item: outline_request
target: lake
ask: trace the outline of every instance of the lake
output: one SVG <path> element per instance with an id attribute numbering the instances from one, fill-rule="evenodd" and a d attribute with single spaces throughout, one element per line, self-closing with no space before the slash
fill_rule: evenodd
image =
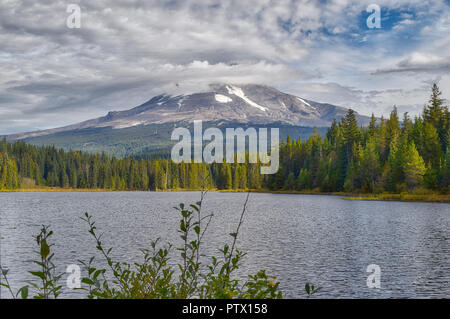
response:
<path id="1" fill-rule="evenodd" d="M 239 235 L 238 248 L 247 253 L 238 276 L 255 273 L 260 269 L 277 276 L 285 298 L 305 298 L 304 286 L 307 281 L 323 288 L 316 298 L 450 298 L 450 205 L 441 203 L 423 203 L 356 201 L 346 200 L 339 196 L 312 195 L 264 194 L 251 193 L 244 222 Z M 141 255 L 140 248 L 149 248 L 150 242 L 158 237 L 164 242 L 181 243 L 177 232 L 179 213 L 172 208 L 182 202 L 188 204 L 199 200 L 200 192 L 68 192 L 18 193 L 0 193 L 0 212 L 1 264 L 9 269 L 8 275 L 15 288 L 31 278 L 26 272 L 35 268 L 32 263 L 35 256 L 36 244 L 32 236 L 37 234 L 42 224 L 50 225 L 55 233 L 53 237 L 56 264 L 62 273 L 69 264 L 80 264 L 77 260 L 87 260 L 95 254 L 100 259 L 86 225 L 80 218 L 85 212 L 89 212 L 97 222 L 99 231 L 104 233 L 103 242 L 106 247 L 114 247 L 113 256 L 121 260 L 138 261 Z M 218 249 L 231 240 L 229 233 L 236 229 L 246 193 L 212 193 L 207 193 L 203 214 L 215 213 L 206 238 L 206 254 L 219 256 Z M 366 282 L 369 274 L 366 269 L 371 263 L 381 267 L 381 288 L 368 288 Z M 65 289 L 65 297 L 83 297 L 82 292 Z M 9 298 L 7 291 L 2 287 L 2 298 Z M 66 275 L 61 282 L 65 285 Z"/>

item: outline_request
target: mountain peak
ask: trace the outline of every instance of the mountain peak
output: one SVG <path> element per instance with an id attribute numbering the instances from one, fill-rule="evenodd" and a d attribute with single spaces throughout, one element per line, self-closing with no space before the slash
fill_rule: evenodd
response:
<path id="1" fill-rule="evenodd" d="M 280 123 L 284 125 L 315 127 L 324 127 L 329 126 L 334 118 L 339 119 L 345 115 L 347 109 L 329 104 L 319 103 L 296 96 L 284 93 L 272 87 L 256 84 L 231 84 L 215 83 L 210 85 L 210 91 L 184 95 L 171 96 L 167 94 L 163 94 L 155 96 L 146 102 L 140 105 L 125 111 L 111 111 L 102 117 L 61 128 L 14 135 L 18 138 L 44 135 L 78 129 L 108 127 L 119 129 L 141 125 L 171 123 L 201 120 L 207 122 L 228 121 L 259 125 L 268 125 L 272 123 Z M 360 124 L 365 125 L 370 121 L 368 117 L 356 115 Z"/>

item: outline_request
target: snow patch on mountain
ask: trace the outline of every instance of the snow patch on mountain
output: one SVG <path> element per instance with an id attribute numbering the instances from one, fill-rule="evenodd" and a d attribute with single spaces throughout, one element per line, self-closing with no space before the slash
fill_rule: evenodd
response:
<path id="1" fill-rule="evenodd" d="M 246 103 L 265 112 L 266 110 L 267 112 L 268 108 L 260 105 L 256 103 L 251 100 L 246 96 L 241 88 L 230 85 L 232 86 L 226 86 L 227 89 L 229 94 L 232 94 L 237 96 L 244 100 Z"/>
<path id="2" fill-rule="evenodd" d="M 312 107 L 309 103 L 302 99 L 298 97 L 297 98 L 298 100 L 304 104 L 309 106 Z"/>
<path id="3" fill-rule="evenodd" d="M 184 99 L 184 97 L 181 97 L 177 102 L 178 109 L 179 111 L 182 107 Z"/>
<path id="4" fill-rule="evenodd" d="M 115 129 L 121 129 L 136 126 L 144 124 L 146 124 L 146 122 L 144 121 L 134 121 L 130 122 L 120 122 L 112 127 Z"/>
<path id="5" fill-rule="evenodd" d="M 227 103 L 232 102 L 232 99 L 230 97 L 220 94 L 215 94 L 215 100 L 220 103 Z"/>

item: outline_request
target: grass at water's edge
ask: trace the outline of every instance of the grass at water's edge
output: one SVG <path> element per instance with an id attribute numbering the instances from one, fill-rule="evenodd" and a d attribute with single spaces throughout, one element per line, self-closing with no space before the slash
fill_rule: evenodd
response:
<path id="1" fill-rule="evenodd" d="M 281 194 L 293 194 L 316 195 L 325 195 L 344 196 L 344 199 L 349 200 L 396 201 L 419 202 L 431 202 L 450 203 L 450 194 L 429 193 L 425 194 L 401 193 L 361 194 L 341 192 L 322 192 L 315 190 L 304 191 L 286 190 L 272 191 L 274 190 L 262 189 L 255 190 L 249 189 L 242 189 L 226 190 L 212 189 L 209 191 L 218 192 L 247 192 Z M 80 189 L 70 188 L 48 187 L 32 187 L 28 188 L 21 188 L 9 190 L 0 190 L 0 192 L 102 192 L 125 191 L 136 191 L 134 190 L 124 190 L 100 189 Z M 181 191 L 199 191 L 202 189 L 188 189 L 176 188 L 178 189 L 157 190 L 160 191 L 170 192 Z"/>
<path id="2" fill-rule="evenodd" d="M 356 197 L 348 197 L 345 199 L 349 200 L 382 201 L 395 201 L 416 202 L 431 202 L 450 203 L 450 194 L 411 194 L 407 193 L 395 194 L 388 194 L 382 193 L 384 194 L 365 195 L 361 195 Z"/>
<path id="3" fill-rule="evenodd" d="M 341 192 L 330 192 L 308 191 L 287 191 L 283 190 L 279 191 L 262 190 L 258 190 L 254 192 L 266 193 L 289 194 L 319 195 L 324 195 L 343 196 L 344 199 L 349 200 L 361 200 L 384 201 L 394 201 L 417 202 L 429 202 L 450 203 L 450 194 L 429 193 L 425 194 L 401 193 L 392 193 L 370 194 L 360 194 Z"/>
<path id="4" fill-rule="evenodd" d="M 70 188 L 50 187 L 30 187 L 32 188 L 28 188 L 6 189 L 0 189 L 0 193 L 3 192 L 106 192 L 113 191 L 115 190 L 107 189 L 95 189 L 85 188 L 87 189 L 82 188 L 78 189 L 79 188 Z"/>

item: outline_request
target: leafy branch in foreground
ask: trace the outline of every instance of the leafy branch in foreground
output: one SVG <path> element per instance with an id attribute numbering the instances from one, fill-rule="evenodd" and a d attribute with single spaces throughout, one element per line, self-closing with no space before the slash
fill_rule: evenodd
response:
<path id="1" fill-rule="evenodd" d="M 305 291 L 307 295 L 307 298 L 309 298 L 320 291 L 323 288 L 319 287 L 316 287 L 313 285 L 309 283 L 306 283 L 305 286 Z"/>
<path id="2" fill-rule="evenodd" d="M 101 241 L 101 236 L 97 235 L 95 223 L 90 215 L 86 213 L 83 219 L 89 224 L 89 232 L 95 239 L 98 249 L 106 260 L 110 269 L 98 269 L 92 266 L 92 258 L 89 263 L 83 263 L 87 269 L 89 275 L 81 280 L 88 286 L 89 298 L 281 298 L 283 294 L 279 290 L 279 283 L 274 281 L 276 277 L 268 276 L 263 269 L 255 275 L 248 276 L 248 280 L 244 282 L 234 279 L 232 275 L 239 268 L 242 257 L 246 255 L 236 248 L 236 242 L 245 213 L 249 196 L 247 195 L 236 231 L 229 235 L 233 238 L 231 245 L 225 244 L 219 257 L 212 256 L 210 264 L 203 266 L 201 260 L 204 256 L 201 251 L 204 236 L 214 214 L 202 216 L 202 208 L 206 192 L 202 192 L 200 201 L 187 207 L 183 203 L 174 208 L 180 212 L 181 217 L 178 232 L 182 241 L 181 246 L 175 249 L 180 253 L 181 260 L 174 269 L 168 263 L 170 259 L 169 255 L 172 250 L 172 244 L 159 248 L 159 239 L 152 243 L 152 250 L 142 250 L 144 257 L 144 262 L 131 265 L 126 262 L 116 262 L 111 259 L 111 248 L 105 250 Z M 108 274 L 112 278 L 107 280 Z"/>
<path id="3" fill-rule="evenodd" d="M 142 249 L 143 262 L 131 263 L 114 261 L 111 253 L 113 248 L 105 249 L 102 242 L 102 235 L 98 235 L 96 224 L 91 215 L 87 213 L 81 219 L 88 224 L 89 232 L 95 241 L 97 249 L 107 264 L 106 268 L 94 266 L 95 256 L 91 257 L 88 262 L 80 261 L 87 271 L 87 275 L 80 280 L 84 287 L 78 289 L 86 291 L 88 298 L 109 299 L 162 299 L 175 298 L 179 299 L 190 298 L 212 299 L 247 298 L 255 299 L 268 298 L 283 298 L 276 277 L 267 275 L 265 270 L 261 270 L 244 281 L 234 277 L 245 254 L 237 248 L 237 240 L 244 218 L 249 198 L 247 194 L 236 230 L 229 234 L 232 238 L 231 245 L 226 243 L 220 251 L 219 256 L 211 256 L 209 264 L 203 265 L 201 260 L 209 260 L 202 252 L 203 240 L 214 214 L 202 215 L 202 207 L 207 192 L 202 191 L 200 201 L 187 207 L 183 203 L 176 207 L 181 216 L 178 231 L 182 243 L 176 250 L 180 253 L 181 260 L 175 267 L 170 262 L 170 255 L 173 251 L 172 243 L 161 246 L 159 238 L 152 242 L 150 249 Z M 41 267 L 40 271 L 29 272 L 40 279 L 40 284 L 28 283 L 38 291 L 34 298 L 58 298 L 61 288 L 58 284 L 61 275 L 55 275 L 55 267 L 52 262 L 53 255 L 48 240 L 53 233 L 47 226 L 43 226 L 40 233 L 36 238 L 39 249 L 40 260 L 34 262 Z M 14 299 L 20 295 L 23 299 L 28 297 L 28 286 L 23 286 L 15 295 L 8 281 L 6 269 L 0 267 L 1 274 L 5 280 L 1 285 L 8 289 Z M 307 282 L 305 289 L 308 298 L 320 290 Z"/>
<path id="4" fill-rule="evenodd" d="M 52 261 L 54 255 L 51 251 L 52 244 L 48 243 L 49 238 L 53 235 L 53 231 L 49 230 L 49 226 L 42 225 L 40 232 L 35 238 L 38 249 L 37 253 L 40 259 L 33 262 L 39 266 L 38 271 L 29 271 L 30 274 L 38 278 L 38 282 L 28 282 L 29 285 L 24 286 L 21 288 L 14 294 L 7 278 L 8 269 L 0 267 L 1 273 L 6 283 L 1 283 L 0 285 L 6 287 L 15 300 L 19 295 L 24 299 L 28 298 L 29 292 L 29 286 L 32 286 L 36 291 L 35 299 L 47 299 L 56 298 L 60 295 L 62 286 L 57 284 L 63 274 L 56 274 L 56 268 Z"/>

